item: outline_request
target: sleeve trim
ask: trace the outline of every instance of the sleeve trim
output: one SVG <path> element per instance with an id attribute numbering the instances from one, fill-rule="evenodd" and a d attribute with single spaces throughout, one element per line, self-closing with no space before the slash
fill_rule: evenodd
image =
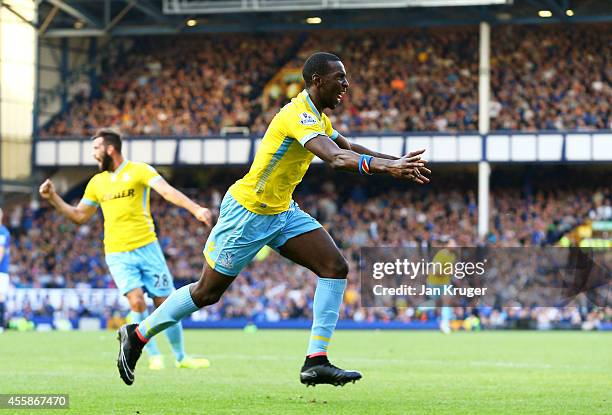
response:
<path id="1" fill-rule="evenodd" d="M 91 206 L 97 207 L 98 205 L 98 203 L 89 199 L 85 198 L 82 198 L 81 201 L 85 204 Z"/>
<path id="2" fill-rule="evenodd" d="M 330 137 L 331 139 L 335 141 L 339 135 L 339 133 L 334 129 L 332 129 L 332 133 Z"/>
<path id="3" fill-rule="evenodd" d="M 161 175 L 157 175 L 149 180 L 147 184 L 149 186 L 151 186 L 158 181 L 162 179 Z"/>
<path id="4" fill-rule="evenodd" d="M 299 143 L 303 146 L 305 146 L 306 143 L 312 139 L 320 135 L 323 136 L 328 136 L 322 132 L 315 132 L 307 135 L 306 135 L 299 140 Z"/>

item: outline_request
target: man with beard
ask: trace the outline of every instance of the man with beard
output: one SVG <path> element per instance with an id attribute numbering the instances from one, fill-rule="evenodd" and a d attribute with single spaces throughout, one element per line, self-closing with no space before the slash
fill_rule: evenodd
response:
<path id="1" fill-rule="evenodd" d="M 65 202 L 56 192 L 53 182 L 48 179 L 40 186 L 39 192 L 42 198 L 47 199 L 58 212 L 76 224 L 83 224 L 92 217 L 100 205 L 104 218 L 104 242 L 106 263 L 119 291 L 128 298 L 131 310 L 127 321 L 138 324 L 148 315 L 144 295 L 145 290 L 152 299 L 155 307 L 161 305 L 174 289 L 173 279 L 157 239 L 150 210 L 150 189 L 152 188 L 168 201 L 187 210 L 208 227 L 211 223 L 211 213 L 171 186 L 150 165 L 125 159 L 121 153 L 122 143 L 120 135 L 112 130 L 104 129 L 99 131 L 92 137 L 93 155 L 101 171 L 89 181 L 82 199 L 76 207 Z M 209 366 L 208 360 L 188 357 L 184 353 L 182 328 L 180 323 L 168 327 L 165 332 L 173 350 L 178 368 L 200 368 Z M 149 368 L 153 370 L 163 369 L 165 365 L 156 343 L 149 343 L 146 348 L 149 355 Z"/>
<path id="2" fill-rule="evenodd" d="M 221 205 L 219 220 L 211 232 L 204 249 L 205 262 L 202 276 L 198 282 L 181 288 L 172 294 L 165 303 L 139 325 L 125 325 L 119 330 L 120 350 L 117 364 L 122 379 L 130 386 L 134 381 L 134 370 L 143 346 L 162 330 L 201 308 L 216 303 L 238 274 L 264 246 L 268 245 L 289 259 L 313 271 L 318 277 L 313 304 L 313 323 L 305 361 L 300 374 L 300 381 L 307 385 L 326 384 L 341 385 L 361 379 L 360 372 L 340 369 L 328 361 L 327 350 L 338 319 L 348 272 L 348 263 L 330 236 L 314 218 L 302 211 L 292 199 L 293 190 L 301 181 L 315 155 L 336 169 L 368 174 L 379 173 L 424 184 L 430 181 L 421 173 L 430 173 L 420 156 L 424 149 L 399 158 L 372 151 L 360 145 L 351 143 L 332 128 L 331 122 L 322 110 L 337 108 L 349 86 L 344 66 L 337 56 L 329 53 L 319 52 L 309 57 L 304 64 L 303 73 L 306 89 L 280 110 L 271 122 L 257 151 L 250 169 L 245 176 L 230 187 Z"/>

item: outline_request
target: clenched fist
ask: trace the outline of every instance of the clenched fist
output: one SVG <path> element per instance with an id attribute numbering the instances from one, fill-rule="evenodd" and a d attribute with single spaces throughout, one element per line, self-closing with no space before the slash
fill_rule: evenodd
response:
<path id="1" fill-rule="evenodd" d="M 49 179 L 48 179 L 43 182 L 39 188 L 39 192 L 40 196 L 44 199 L 49 199 L 56 192 L 55 189 L 54 183 Z"/>
<path id="2" fill-rule="evenodd" d="M 208 226 L 211 226 L 212 222 L 212 214 L 210 210 L 207 208 L 201 207 L 195 212 L 194 217 L 195 215 L 196 219 L 202 222 Z"/>

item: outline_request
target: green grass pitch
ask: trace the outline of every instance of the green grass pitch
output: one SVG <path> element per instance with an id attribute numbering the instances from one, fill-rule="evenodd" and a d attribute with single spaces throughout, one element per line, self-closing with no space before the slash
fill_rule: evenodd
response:
<path id="1" fill-rule="evenodd" d="M 364 376 L 360 382 L 342 387 L 322 386 L 307 388 L 299 383 L 298 376 L 308 335 L 306 331 L 258 331 L 254 333 L 220 330 L 192 330 L 185 333 L 187 350 L 195 355 L 208 357 L 212 363 L 209 369 L 194 371 L 174 368 L 170 363 L 170 352 L 165 336 L 158 336 L 160 346 L 165 354 L 169 368 L 160 372 L 149 372 L 144 357 L 138 364 L 135 384 L 129 388 L 120 381 L 115 365 L 117 343 L 114 332 L 84 332 L 6 333 L 0 335 L 0 393 L 69 393 L 70 410 L 0 410 L 0 414 L 181 414 L 552 414 L 612 414 L 612 333 L 546 332 L 500 332 L 456 333 L 446 336 L 437 332 L 395 331 L 336 331 L 329 355 L 338 366 L 361 370 Z"/>

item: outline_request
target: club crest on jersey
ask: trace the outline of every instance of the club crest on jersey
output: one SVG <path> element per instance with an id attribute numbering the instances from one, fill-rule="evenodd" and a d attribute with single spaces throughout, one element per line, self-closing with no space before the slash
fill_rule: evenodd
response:
<path id="1" fill-rule="evenodd" d="M 231 268 L 233 265 L 234 254 L 230 252 L 222 252 L 218 257 L 216 262 L 224 267 L 229 268 Z"/>
<path id="2" fill-rule="evenodd" d="M 300 114 L 300 124 L 305 125 L 316 125 L 318 122 L 312 115 L 307 112 L 304 112 Z"/>

